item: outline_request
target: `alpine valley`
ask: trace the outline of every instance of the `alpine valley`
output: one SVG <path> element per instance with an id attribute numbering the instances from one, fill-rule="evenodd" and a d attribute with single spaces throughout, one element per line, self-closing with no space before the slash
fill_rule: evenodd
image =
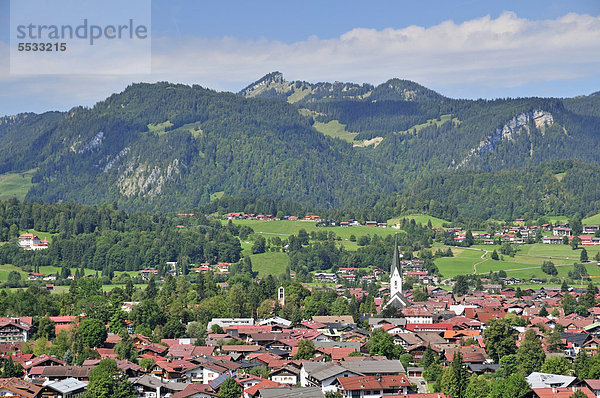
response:
<path id="1" fill-rule="evenodd" d="M 173 83 L 134 84 L 90 108 L 76 107 L 67 112 L 28 113 L 0 118 L 0 177 L 28 173 L 32 179 L 25 192 L 26 200 L 73 201 L 86 204 L 115 203 L 121 208 L 169 211 L 207 206 L 213 199 L 226 205 L 228 198 L 267 198 L 280 207 L 282 202 L 314 209 L 363 209 L 363 215 L 382 220 L 410 209 L 449 219 L 464 217 L 507 219 L 517 216 L 591 214 L 600 211 L 600 97 L 598 93 L 574 98 L 529 98 L 485 100 L 450 99 L 411 81 L 392 79 L 375 87 L 369 84 L 288 82 L 279 72 L 270 73 L 236 94 Z"/>

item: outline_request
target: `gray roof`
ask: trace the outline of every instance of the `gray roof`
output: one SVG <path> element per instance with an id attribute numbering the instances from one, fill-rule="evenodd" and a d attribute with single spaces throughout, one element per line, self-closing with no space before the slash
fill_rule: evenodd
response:
<path id="1" fill-rule="evenodd" d="M 474 372 L 495 371 L 501 368 L 499 364 L 481 364 L 471 363 L 467 366 Z"/>
<path id="2" fill-rule="evenodd" d="M 182 391 L 189 384 L 162 380 L 159 378 L 152 376 L 148 375 L 144 375 L 139 377 L 129 378 L 129 381 L 135 385 L 136 384 L 142 385 L 142 386 L 155 389 L 155 388 L 159 387 L 167 389 L 174 391 Z"/>
<path id="3" fill-rule="evenodd" d="M 268 388 L 260 389 L 259 393 L 262 398 L 323 398 L 324 395 L 320 387 L 285 387 L 283 388 Z"/>
<path id="4" fill-rule="evenodd" d="M 347 369 L 332 362 L 304 362 L 303 366 L 308 375 L 313 378 L 317 380 L 322 381 L 335 376 L 348 370 Z"/>
<path id="5" fill-rule="evenodd" d="M 223 382 L 232 377 L 227 373 L 223 373 L 215 379 L 208 383 L 213 389 L 218 389 Z"/>
<path id="6" fill-rule="evenodd" d="M 62 394 L 70 393 L 79 390 L 87 388 L 87 384 L 78 380 L 74 378 L 68 378 L 61 381 L 58 381 L 45 383 L 44 382 L 45 386 Z"/>
<path id="7" fill-rule="evenodd" d="M 362 360 L 358 361 L 344 361 L 340 362 L 340 365 L 353 372 L 363 375 L 388 374 L 394 374 L 405 373 L 405 370 L 402 364 L 399 360 Z"/>
<path id="8" fill-rule="evenodd" d="M 532 372 L 526 379 L 528 383 L 532 389 L 539 388 L 562 387 L 569 387 L 576 379 L 576 377 L 560 375 L 544 373 L 536 372 Z"/>

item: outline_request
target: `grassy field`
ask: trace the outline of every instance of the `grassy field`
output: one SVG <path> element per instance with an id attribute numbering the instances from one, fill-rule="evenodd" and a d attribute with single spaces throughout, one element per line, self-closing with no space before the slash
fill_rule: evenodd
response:
<path id="1" fill-rule="evenodd" d="M 451 113 L 446 115 L 441 115 L 440 120 L 434 119 L 429 119 L 427 122 L 413 126 L 406 130 L 399 133 L 405 134 L 411 132 L 415 130 L 417 133 L 424 128 L 435 125 L 439 127 L 443 124 L 451 121 L 455 124 L 459 124 L 460 122 L 458 118 L 452 118 Z"/>
<path id="2" fill-rule="evenodd" d="M 325 135 L 335 138 L 339 138 L 345 141 L 349 142 L 353 142 L 358 133 L 355 133 L 346 131 L 346 125 L 342 124 L 337 120 L 333 120 L 326 123 L 316 122 L 312 125 L 315 129 Z"/>
<path id="3" fill-rule="evenodd" d="M 289 258 L 287 253 L 279 252 L 266 252 L 268 253 L 255 254 L 250 256 L 251 258 L 253 271 L 258 272 L 259 277 L 264 277 L 270 274 L 276 276 L 278 276 L 285 272 L 286 268 L 289 264 Z"/>
<path id="4" fill-rule="evenodd" d="M 417 224 L 420 223 L 423 225 L 427 225 L 428 221 L 431 221 L 433 228 L 442 228 L 444 224 L 450 223 L 447 221 L 442 219 L 427 215 L 417 214 L 409 215 L 396 217 L 389 220 L 387 225 L 392 226 L 400 222 L 401 219 L 405 218 L 410 220 L 414 219 Z"/>
<path id="5" fill-rule="evenodd" d="M 435 260 L 435 263 L 439 269 L 444 278 L 473 273 L 473 265 L 483 260 L 480 258 L 484 252 L 477 250 L 469 250 L 452 248 L 455 257 L 446 257 Z"/>
<path id="6" fill-rule="evenodd" d="M 504 256 L 504 261 L 497 261 L 491 260 L 491 251 L 498 250 L 499 246 L 476 246 L 472 248 L 481 250 L 472 250 L 452 248 L 455 256 L 450 258 L 439 258 L 435 262 L 444 277 L 451 277 L 461 274 L 474 273 L 474 264 L 477 264 L 476 269 L 477 274 L 485 274 L 491 271 L 496 272 L 503 270 L 510 276 L 522 279 L 528 279 L 535 277 L 547 279 L 551 277 L 541 271 L 541 264 L 545 261 L 552 261 L 556 266 L 559 278 L 567 277 L 569 271 L 573 270 L 573 264 L 579 262 L 581 249 L 575 250 L 566 245 L 551 245 L 536 244 L 521 246 L 521 250 L 513 257 Z M 590 276 L 600 276 L 600 267 L 594 262 L 585 265 Z M 600 247 L 587 246 L 588 258 L 593 258 L 600 249 Z M 600 279 L 592 278 L 595 283 L 600 283 Z M 484 256 L 484 250 L 489 251 Z"/>
<path id="7" fill-rule="evenodd" d="M 286 220 L 276 221 L 246 220 L 233 220 L 234 224 L 250 226 L 256 233 L 267 235 L 280 236 L 283 238 L 293 234 L 297 235 L 302 228 L 309 233 L 313 231 L 318 232 L 326 231 L 327 232 L 333 232 L 343 240 L 349 239 L 352 234 L 357 237 L 365 235 L 378 235 L 383 237 L 397 233 L 405 233 L 402 231 L 391 228 L 384 228 L 367 226 L 347 227 L 317 227 L 315 222 L 301 221 L 290 221 Z M 228 223 L 227 219 L 221 222 Z"/>
<path id="8" fill-rule="evenodd" d="M 26 279 L 28 274 L 24 272 L 19 268 L 9 264 L 4 265 L 0 266 L 0 281 L 6 281 L 8 278 L 8 274 L 13 271 L 18 271 L 21 275 L 21 279 Z"/>
<path id="9" fill-rule="evenodd" d="M 158 135 L 162 135 L 166 134 L 166 133 L 165 129 L 170 127 L 174 125 L 168 120 L 164 122 L 156 124 L 148 124 L 147 126 L 149 131 Z"/>
<path id="10" fill-rule="evenodd" d="M 24 199 L 28 191 L 33 185 L 31 181 L 35 169 L 34 169 L 21 173 L 8 173 L 0 175 L 0 200 L 11 199 L 9 198 L 15 197 L 20 200 Z"/>
<path id="11" fill-rule="evenodd" d="M 585 225 L 595 225 L 600 224 L 600 213 L 597 214 L 589 217 L 588 217 L 582 220 L 582 223 Z"/>
<path id="12" fill-rule="evenodd" d="M 224 191 L 220 191 L 218 192 L 212 193 L 210 196 L 210 200 L 212 201 L 218 199 L 219 199 L 224 196 Z"/>

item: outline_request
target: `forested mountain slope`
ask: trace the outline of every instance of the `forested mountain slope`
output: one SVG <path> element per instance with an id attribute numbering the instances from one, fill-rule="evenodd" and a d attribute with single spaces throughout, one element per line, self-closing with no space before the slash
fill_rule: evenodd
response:
<path id="1" fill-rule="evenodd" d="M 171 210 L 196 207 L 224 194 L 233 197 L 266 197 L 296 201 L 310 208 L 343 208 L 368 196 L 401 193 L 420 200 L 429 197 L 442 203 L 457 201 L 430 190 L 440 181 L 450 181 L 451 186 L 470 183 L 463 177 L 479 171 L 494 173 L 503 170 L 525 170 L 547 161 L 574 159 L 595 163 L 600 163 L 600 96 L 594 95 L 568 99 L 532 98 L 470 101 L 451 99 L 410 81 L 393 79 L 377 86 L 367 84 L 287 82 L 280 73 L 271 73 L 237 94 L 216 92 L 201 87 L 167 83 L 135 84 L 90 108 L 77 107 L 67 112 L 30 113 L 0 118 L 0 174 L 36 169 L 27 198 L 48 201 L 72 200 L 82 203 L 116 203 L 124 209 Z M 356 135 L 354 144 L 331 138 L 317 131 L 314 126 L 333 121 Z M 376 144 L 359 146 L 362 141 L 373 138 Z"/>

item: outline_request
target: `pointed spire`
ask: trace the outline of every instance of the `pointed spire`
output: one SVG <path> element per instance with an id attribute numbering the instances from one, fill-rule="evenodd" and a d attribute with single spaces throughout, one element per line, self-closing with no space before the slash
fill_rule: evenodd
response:
<path id="1" fill-rule="evenodd" d="M 399 250 L 398 249 L 397 234 L 396 232 L 395 237 L 394 250 L 391 268 L 390 269 L 390 275 L 393 275 L 396 268 L 398 268 L 399 273 L 401 276 L 401 267 Z"/>

